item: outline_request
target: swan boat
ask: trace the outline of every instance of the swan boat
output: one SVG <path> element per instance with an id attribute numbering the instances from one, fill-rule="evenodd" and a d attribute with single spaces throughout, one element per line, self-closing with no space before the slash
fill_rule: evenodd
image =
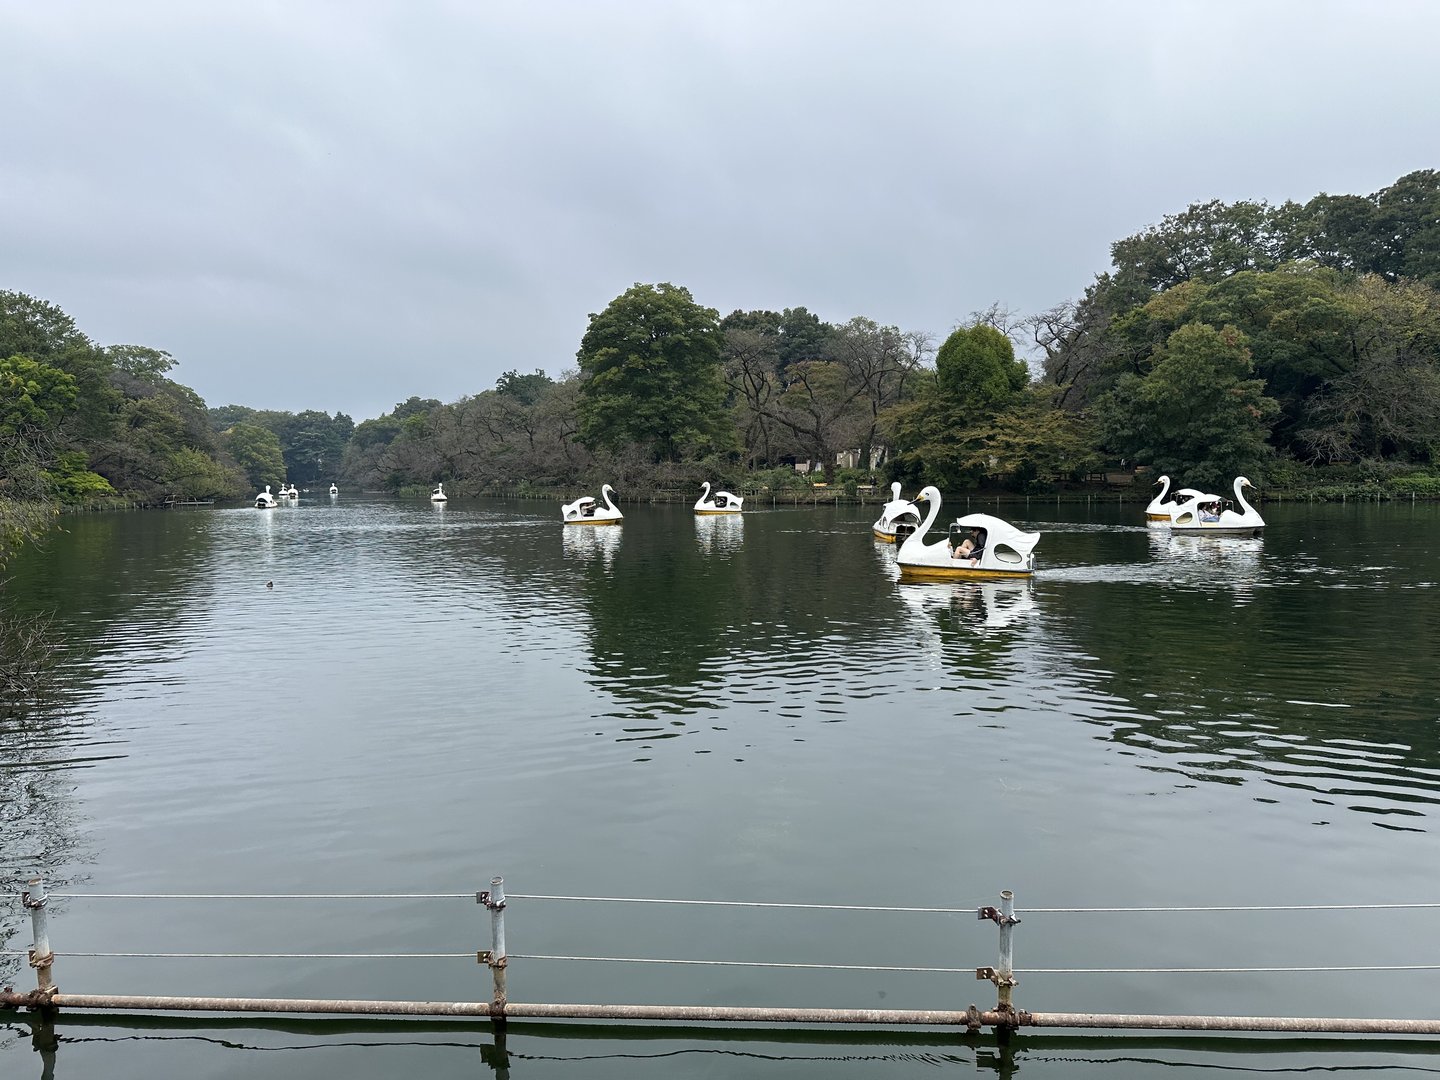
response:
<path id="1" fill-rule="evenodd" d="M 329 492 L 331 497 L 338 496 L 339 492 L 338 486 L 333 483 L 330 485 Z"/>
<path id="2" fill-rule="evenodd" d="M 601 503 L 591 496 L 585 496 L 570 503 L 562 505 L 562 518 L 565 525 L 620 525 L 624 516 L 612 502 L 613 489 L 608 483 L 601 488 Z"/>
<path id="3" fill-rule="evenodd" d="M 287 498 L 298 501 L 300 493 L 292 483 L 281 492 Z"/>
<path id="4" fill-rule="evenodd" d="M 443 483 L 438 483 L 430 497 L 431 503 L 444 503 L 448 502 L 448 497 L 443 490 Z"/>
<path id="5" fill-rule="evenodd" d="M 717 491 L 711 496 L 711 485 L 707 480 L 703 485 L 702 497 L 694 504 L 694 513 L 702 515 L 737 514 L 742 512 L 743 498 L 725 491 Z"/>
<path id="6" fill-rule="evenodd" d="M 266 509 L 273 508 L 277 505 L 277 498 L 271 493 L 270 486 L 266 485 L 263 492 L 257 494 L 254 504 L 256 508 Z"/>
<path id="7" fill-rule="evenodd" d="M 1258 535 L 1265 527 L 1264 518 L 1245 500 L 1242 489 L 1254 486 L 1245 476 L 1238 476 L 1233 485 L 1234 503 L 1243 509 L 1237 510 L 1223 505 L 1218 496 L 1204 496 L 1186 501 L 1171 511 L 1171 530 L 1176 533 L 1225 535 Z"/>
<path id="8" fill-rule="evenodd" d="M 919 526 L 921 519 L 920 511 L 913 502 L 900 498 L 901 485 L 898 481 L 891 484 L 891 500 L 883 505 L 879 518 L 872 524 L 872 533 L 876 539 L 889 543 L 894 543 L 913 532 Z"/>
<path id="9" fill-rule="evenodd" d="M 896 557 L 902 581 L 949 580 L 972 578 L 1022 578 L 1034 576 L 1034 549 L 1040 538 L 1040 533 L 1027 533 L 992 515 L 977 513 L 964 515 L 954 522 L 946 539 L 934 544 L 925 544 L 925 536 L 938 517 L 941 505 L 940 491 L 932 486 L 926 486 L 914 501 L 927 503 L 928 509 L 925 519 L 900 545 Z M 977 558 L 954 557 L 958 534 L 970 529 L 983 530 L 983 538 Z"/>
<path id="10" fill-rule="evenodd" d="M 1219 496 L 1209 495 L 1197 489 L 1191 488 L 1181 488 L 1176 490 L 1173 497 L 1167 500 L 1167 495 L 1169 491 L 1170 479 L 1168 475 L 1161 475 L 1155 483 L 1162 485 L 1161 490 L 1146 507 L 1146 516 L 1147 522 L 1166 524 L 1171 523 L 1171 512 L 1191 500 L 1198 499 L 1209 501 L 1216 500 Z"/>

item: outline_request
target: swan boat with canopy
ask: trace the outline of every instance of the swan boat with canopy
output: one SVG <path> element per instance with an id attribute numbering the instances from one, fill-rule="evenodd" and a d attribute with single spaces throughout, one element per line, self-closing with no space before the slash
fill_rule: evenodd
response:
<path id="1" fill-rule="evenodd" d="M 271 492 L 270 486 L 266 485 L 263 492 L 257 494 L 254 505 L 258 508 L 264 509 L 275 508 L 278 500 Z"/>
<path id="2" fill-rule="evenodd" d="M 1170 479 L 1168 475 L 1162 475 L 1155 482 L 1161 485 L 1161 490 L 1146 507 L 1146 518 L 1149 523 L 1167 524 L 1171 523 L 1171 512 L 1193 499 L 1216 500 L 1219 496 L 1209 495 L 1197 489 L 1191 488 L 1178 488 L 1172 498 L 1166 499 L 1169 491 Z"/>
<path id="3" fill-rule="evenodd" d="M 711 484 L 707 481 L 702 484 L 703 489 L 702 496 L 693 506 L 695 514 L 704 515 L 738 514 L 742 512 L 743 498 L 726 491 L 717 491 L 711 497 Z"/>
<path id="4" fill-rule="evenodd" d="M 1179 505 L 1171 511 L 1171 530 L 1176 533 L 1217 535 L 1258 535 L 1265 527 L 1264 518 L 1245 500 L 1242 489 L 1254 486 L 1245 476 L 1238 476 L 1233 484 L 1234 504 L 1215 496 L 1202 496 Z"/>
<path id="5" fill-rule="evenodd" d="M 888 543 L 895 543 L 916 530 L 921 522 L 920 510 L 912 501 L 901 499 L 901 485 L 898 481 L 891 484 L 891 500 L 883 505 L 879 518 L 872 525 L 872 533 L 876 539 Z"/>
<path id="6" fill-rule="evenodd" d="M 951 525 L 946 539 L 933 544 L 926 544 L 925 536 L 938 518 L 941 506 L 941 495 L 937 488 L 928 485 L 917 497 L 916 502 L 925 502 L 928 507 L 925 519 L 900 545 L 896 557 L 902 581 L 951 580 L 975 578 L 1029 578 L 1034 573 L 1034 549 L 1042 534 L 1024 532 L 1002 519 L 983 513 L 962 515 Z"/>
<path id="7" fill-rule="evenodd" d="M 443 490 L 443 483 L 438 483 L 430 497 L 430 502 L 439 504 L 448 502 L 448 497 Z"/>
<path id="8" fill-rule="evenodd" d="M 601 488 L 601 502 L 590 496 L 584 496 L 570 503 L 562 505 L 562 518 L 565 525 L 617 525 L 622 523 L 623 515 L 612 501 L 613 489 L 608 483 Z"/>

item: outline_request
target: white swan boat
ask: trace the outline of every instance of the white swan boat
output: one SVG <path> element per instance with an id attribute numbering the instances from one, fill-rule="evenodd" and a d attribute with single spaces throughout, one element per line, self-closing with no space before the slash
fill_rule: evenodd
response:
<path id="1" fill-rule="evenodd" d="M 443 490 L 443 483 L 438 483 L 430 497 L 431 503 L 444 503 L 448 502 L 448 497 Z"/>
<path id="2" fill-rule="evenodd" d="M 565 525 L 612 525 L 621 524 L 624 515 L 612 502 L 613 489 L 608 483 L 601 488 L 601 503 L 591 496 L 585 496 L 570 503 L 562 505 L 562 518 Z"/>
<path id="3" fill-rule="evenodd" d="M 703 489 L 702 496 L 694 505 L 694 513 L 702 515 L 737 514 L 742 512 L 743 498 L 725 491 L 717 491 L 711 497 L 711 484 L 707 481 L 702 484 Z"/>
<path id="4" fill-rule="evenodd" d="M 263 492 L 257 494 L 254 504 L 256 508 L 266 509 L 276 507 L 277 501 L 276 497 L 271 493 L 270 486 L 266 485 Z"/>
<path id="5" fill-rule="evenodd" d="M 329 495 L 332 497 L 338 496 L 339 492 L 338 486 L 332 482 L 329 489 Z"/>
<path id="6" fill-rule="evenodd" d="M 1041 533 L 1027 533 L 992 515 L 977 513 L 964 515 L 954 522 L 946 539 L 929 545 L 924 538 L 940 513 L 941 495 L 937 488 L 927 485 L 914 501 L 928 503 L 926 519 L 901 543 L 896 556 L 902 581 L 1031 577 L 1034 571 L 1034 550 Z M 962 555 L 967 539 L 974 547 L 978 555 Z"/>
<path id="7" fill-rule="evenodd" d="M 1204 496 L 1186 501 L 1171 511 L 1171 530 L 1176 533 L 1218 535 L 1258 535 L 1265 527 L 1264 518 L 1245 500 L 1242 488 L 1254 486 L 1245 476 L 1238 476 L 1233 484 L 1234 502 L 1240 509 L 1233 509 L 1217 496 Z"/>
<path id="8" fill-rule="evenodd" d="M 892 499 L 883 506 L 879 518 L 872 524 L 872 533 L 876 539 L 889 543 L 895 543 L 916 530 L 922 520 L 919 508 L 912 501 L 901 499 L 901 485 L 898 481 L 891 484 Z"/>
<path id="9" fill-rule="evenodd" d="M 1162 475 L 1155 482 L 1161 485 L 1161 490 L 1146 507 L 1146 516 L 1147 522 L 1166 524 L 1171 523 L 1171 512 L 1192 499 L 1217 500 L 1220 496 L 1209 495 L 1196 488 L 1178 488 L 1172 498 L 1167 498 L 1170 482 L 1169 475 Z"/>
<path id="10" fill-rule="evenodd" d="M 292 483 L 285 489 L 281 492 L 285 497 L 293 500 L 298 501 L 300 493 Z"/>

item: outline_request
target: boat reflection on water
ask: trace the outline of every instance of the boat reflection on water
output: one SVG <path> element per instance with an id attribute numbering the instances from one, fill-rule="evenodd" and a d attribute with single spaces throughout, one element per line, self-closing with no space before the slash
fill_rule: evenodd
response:
<path id="1" fill-rule="evenodd" d="M 1263 537 L 1200 535 L 1177 533 L 1167 530 L 1152 530 L 1149 535 L 1150 557 L 1163 562 L 1167 580 L 1174 584 L 1204 586 L 1223 585 L 1234 589 L 1239 594 L 1248 596 L 1262 576 Z"/>
<path id="2" fill-rule="evenodd" d="M 959 621 L 981 631 L 999 630 L 1023 625 L 1035 608 L 1033 584 L 1029 579 L 962 581 L 951 583 L 905 583 L 897 586 L 902 601 L 915 614 L 925 616 L 948 614 L 958 617 Z"/>
<path id="3" fill-rule="evenodd" d="M 744 531 L 744 517 L 738 513 L 731 514 L 696 514 L 694 518 L 696 541 L 701 551 L 706 554 L 727 553 L 739 550 L 743 543 Z"/>
<path id="4" fill-rule="evenodd" d="M 611 569 L 623 538 L 623 530 L 618 528 L 591 528 L 587 529 L 571 528 L 562 530 L 563 551 L 567 559 L 598 562 L 607 571 Z"/>

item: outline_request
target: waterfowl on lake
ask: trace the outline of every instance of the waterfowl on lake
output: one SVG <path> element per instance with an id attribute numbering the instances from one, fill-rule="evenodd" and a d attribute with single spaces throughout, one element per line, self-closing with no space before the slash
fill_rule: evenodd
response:
<path id="1" fill-rule="evenodd" d="M 892 499 L 883 506 L 879 518 L 872 524 L 872 532 L 875 538 L 888 543 L 894 543 L 913 532 L 920 525 L 921 517 L 919 509 L 912 501 L 901 499 L 901 485 L 898 481 L 891 484 Z"/>
<path id="2" fill-rule="evenodd" d="M 947 538 L 934 544 L 925 544 L 925 536 L 939 515 L 941 498 L 938 488 L 926 486 L 915 501 L 928 503 L 926 518 L 900 545 L 896 557 L 902 580 L 950 580 L 963 578 L 1026 577 L 1033 575 L 1034 565 L 1033 551 L 1040 538 L 1040 533 L 1027 533 L 992 515 L 977 513 L 961 516 L 951 526 Z"/>
<path id="3" fill-rule="evenodd" d="M 701 497 L 694 505 L 695 514 L 737 514 L 742 512 L 743 497 L 739 497 L 725 491 L 716 491 L 712 499 L 710 492 L 711 484 L 707 481 L 702 484 L 703 492 Z"/>
<path id="4" fill-rule="evenodd" d="M 444 503 L 448 501 L 448 497 L 443 490 L 443 483 L 438 483 L 431 495 L 429 500 L 433 503 Z"/>
<path id="5" fill-rule="evenodd" d="M 571 503 L 562 505 L 562 518 L 565 525 L 605 525 L 620 524 L 624 514 L 612 502 L 613 490 L 609 484 L 604 484 L 601 490 L 602 505 L 594 497 L 584 496 Z"/>
<path id="6" fill-rule="evenodd" d="M 262 509 L 273 508 L 277 505 L 277 498 L 271 493 L 270 486 L 266 485 L 263 492 L 257 494 L 255 501 L 255 506 Z"/>
<path id="7" fill-rule="evenodd" d="M 1233 484 L 1234 502 L 1242 509 L 1238 510 L 1217 496 L 1205 496 L 1185 502 L 1171 512 L 1171 530 L 1177 533 L 1229 535 L 1256 535 L 1266 527 L 1263 517 L 1245 500 L 1242 489 L 1254 486 L 1245 476 L 1238 476 Z"/>

